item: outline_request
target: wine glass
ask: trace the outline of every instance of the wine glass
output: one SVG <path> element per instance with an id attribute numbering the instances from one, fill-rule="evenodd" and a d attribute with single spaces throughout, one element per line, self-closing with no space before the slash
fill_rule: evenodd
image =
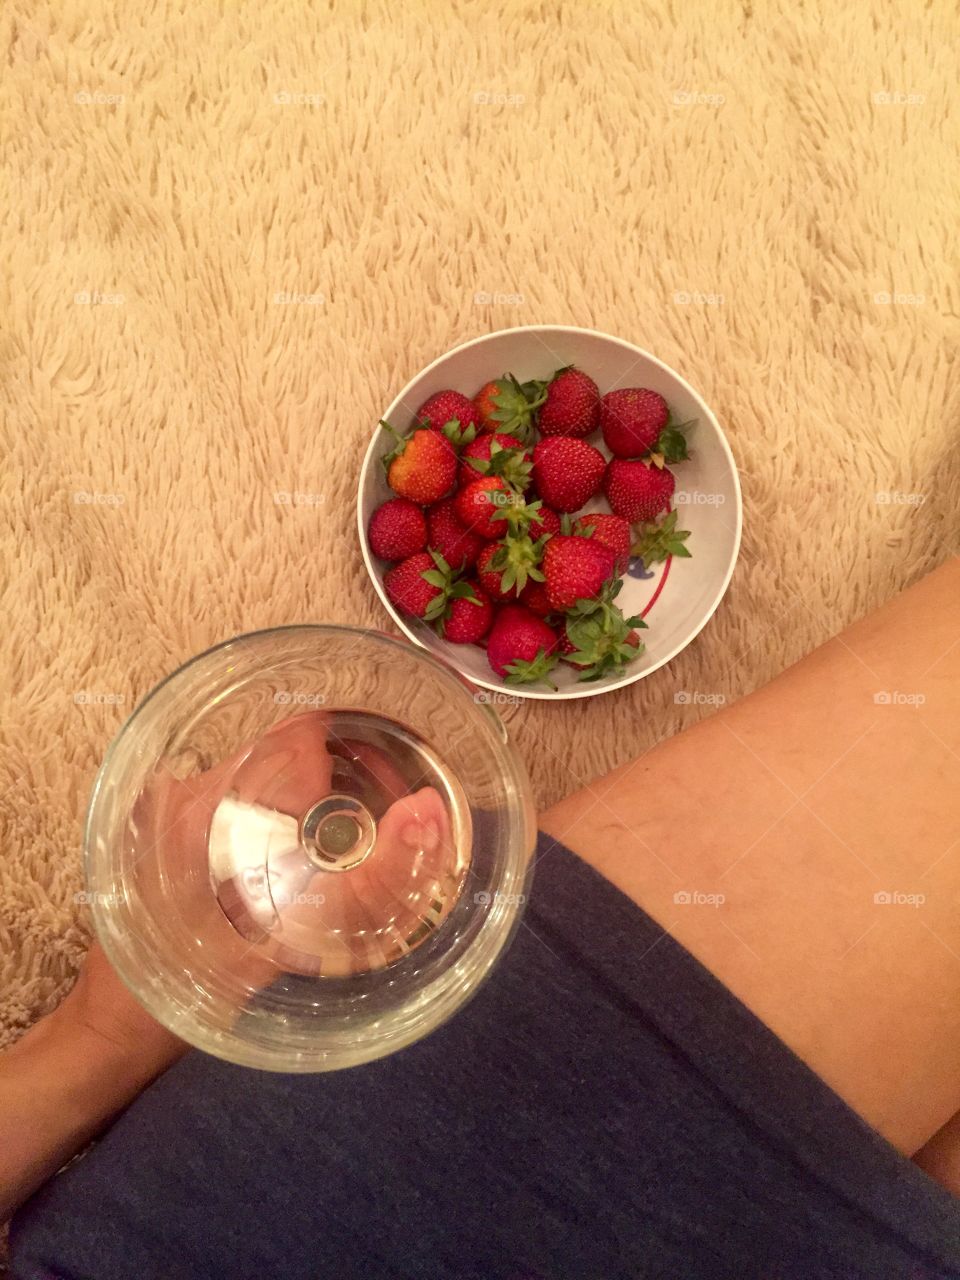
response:
<path id="1" fill-rule="evenodd" d="M 488 699 L 442 661 L 421 649 L 381 633 L 326 625 L 296 625 L 243 635 L 208 650 L 175 671 L 139 705 L 110 746 L 93 789 L 85 831 L 85 874 L 97 935 L 121 977 L 153 1016 L 190 1044 L 238 1064 L 290 1072 L 324 1071 L 355 1065 L 400 1049 L 438 1027 L 472 996 L 508 945 L 529 892 L 536 823 L 528 780 Z"/>

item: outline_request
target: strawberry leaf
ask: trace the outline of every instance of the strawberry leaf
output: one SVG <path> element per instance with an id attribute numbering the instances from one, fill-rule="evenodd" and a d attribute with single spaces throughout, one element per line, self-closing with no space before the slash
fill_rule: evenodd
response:
<path id="1" fill-rule="evenodd" d="M 684 545 L 691 532 L 676 529 L 678 514 L 677 510 L 670 510 L 662 520 L 645 523 L 635 528 L 636 539 L 631 547 L 631 555 L 642 559 L 646 567 L 664 561 L 670 556 L 681 558 L 691 558 L 691 551 Z"/>
<path id="2" fill-rule="evenodd" d="M 620 672 L 643 651 L 643 645 L 631 643 L 627 638 L 639 622 L 637 618 L 625 618 L 619 608 L 607 599 L 596 604 L 591 613 L 568 617 L 565 627 L 567 638 L 575 648 L 564 659 L 581 670 L 580 681 L 589 681 Z"/>
<path id="3" fill-rule="evenodd" d="M 379 425 L 392 436 L 395 441 L 393 448 L 381 456 L 381 462 L 386 472 L 394 460 L 402 455 L 408 441 L 409 437 L 404 437 L 385 420 L 380 420 Z"/>
<path id="4" fill-rule="evenodd" d="M 545 650 L 541 648 L 533 659 L 529 660 L 518 659 L 507 665 L 505 669 L 507 682 L 513 684 L 537 683 L 544 682 L 556 692 L 557 687 L 555 683 L 547 678 L 550 672 L 556 664 L 557 658 L 555 654 L 547 654 Z"/>
<path id="5" fill-rule="evenodd" d="M 464 599 L 475 605 L 480 605 L 480 601 L 476 596 L 473 588 L 467 581 L 461 581 L 454 584 L 449 591 L 449 599 Z"/>
<path id="6" fill-rule="evenodd" d="M 466 427 L 462 427 L 458 419 L 451 419 L 441 428 L 441 432 L 457 450 L 472 442 L 476 436 L 476 427 L 471 424 Z"/>
<path id="7" fill-rule="evenodd" d="M 496 407 L 490 416 L 496 424 L 495 431 L 512 434 L 525 443 L 530 442 L 535 414 L 546 398 L 546 384 L 533 382 L 520 384 L 513 374 L 505 373 L 497 382 L 498 392 L 491 398 Z"/>
<path id="8" fill-rule="evenodd" d="M 668 423 L 661 433 L 654 448 L 654 456 L 663 460 L 655 465 L 663 466 L 664 462 L 675 463 L 689 459 L 686 439 L 684 433 L 697 424 L 697 419 L 693 419 L 680 424 Z"/>
<path id="9" fill-rule="evenodd" d="M 530 483 L 530 473 L 532 469 L 532 461 L 524 451 L 501 445 L 495 435 L 491 438 L 490 459 L 485 468 L 485 474 L 498 475 L 514 488 L 522 492 Z"/>
<path id="10" fill-rule="evenodd" d="M 524 589 L 529 579 L 543 582 L 544 576 L 538 567 L 541 560 L 546 539 L 539 539 L 534 543 L 527 534 L 508 534 L 491 559 L 490 567 L 502 572 L 501 581 L 501 590 L 506 594 L 515 588 L 517 594 Z"/>

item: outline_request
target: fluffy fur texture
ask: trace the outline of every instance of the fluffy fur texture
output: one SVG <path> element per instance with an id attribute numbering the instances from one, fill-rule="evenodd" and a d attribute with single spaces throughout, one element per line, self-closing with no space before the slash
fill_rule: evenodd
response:
<path id="1" fill-rule="evenodd" d="M 2 656 L 5 674 L 0 755 L 0 1044 L 11 1042 L 67 989 L 88 938 L 81 890 L 81 819 L 99 761 L 126 713 L 164 674 L 194 653 L 238 631 L 307 619 L 382 626 L 386 618 L 362 569 L 354 532 L 354 489 L 363 449 L 383 408 L 412 373 L 454 343 L 520 323 L 569 322 L 620 334 L 661 355 L 700 388 L 728 430 L 745 485 L 743 559 L 724 605 L 703 635 L 674 664 L 622 693 L 581 704 L 504 707 L 543 806 L 710 710 L 674 702 L 678 689 L 744 694 L 936 565 L 949 552 L 960 493 L 956 445 L 958 292 L 951 266 L 956 250 L 956 12 L 943 0 L 906 13 L 872 0 L 850 5 L 726 2 L 689 6 L 521 2 L 284 4 L 10 0 L 0 20 L 7 69 L 0 87 L 8 126 L 3 295 Z M 876 493 L 921 494 L 921 502 L 876 502 Z"/>

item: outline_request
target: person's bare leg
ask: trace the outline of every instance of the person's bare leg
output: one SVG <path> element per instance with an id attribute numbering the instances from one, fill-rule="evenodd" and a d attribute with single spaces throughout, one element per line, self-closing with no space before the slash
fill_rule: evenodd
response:
<path id="1" fill-rule="evenodd" d="M 915 1163 L 931 1176 L 940 1182 L 956 1196 L 960 1197 L 960 1111 L 924 1145 L 913 1157 Z"/>
<path id="2" fill-rule="evenodd" d="M 542 815 L 541 827 L 596 867 L 692 952 L 859 1113 L 905 1153 L 914 1153 L 960 1110 L 960 560 L 954 560 L 757 691 L 566 799 Z M 536 871 L 549 876 L 549 851 Z"/>

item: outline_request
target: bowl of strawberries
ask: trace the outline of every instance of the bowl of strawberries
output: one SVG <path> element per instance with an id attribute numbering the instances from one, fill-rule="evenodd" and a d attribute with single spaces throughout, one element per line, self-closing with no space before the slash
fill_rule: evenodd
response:
<path id="1" fill-rule="evenodd" d="M 495 695 L 570 699 L 599 694 L 638 680 L 672 660 L 705 626 L 729 585 L 739 548 L 742 518 L 740 486 L 730 447 L 712 411 L 689 384 L 661 361 L 627 341 L 595 331 L 563 326 L 529 326 L 491 333 L 455 348 L 418 373 L 386 410 L 366 453 L 359 484 L 358 519 L 362 559 L 389 614 L 405 636 L 442 656 L 472 682 Z"/>

